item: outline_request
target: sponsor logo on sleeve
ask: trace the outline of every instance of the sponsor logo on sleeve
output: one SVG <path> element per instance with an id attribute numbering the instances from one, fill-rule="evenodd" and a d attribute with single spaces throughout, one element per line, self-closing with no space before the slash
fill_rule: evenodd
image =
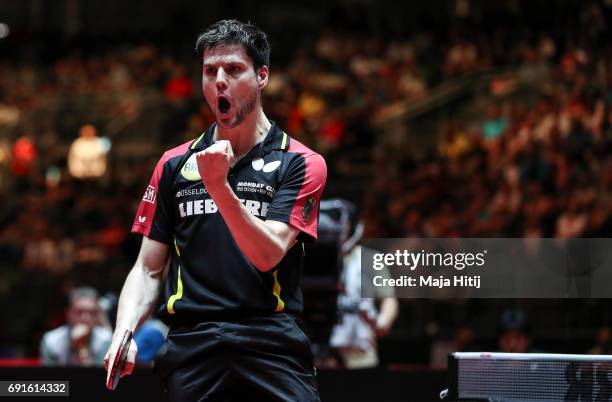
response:
<path id="1" fill-rule="evenodd" d="M 313 218 L 313 213 L 315 204 L 315 200 L 313 196 L 310 196 L 306 201 L 303 207 L 302 212 L 303 219 L 306 224 L 311 222 Z"/>
<path id="2" fill-rule="evenodd" d="M 155 204 L 156 198 L 156 188 L 150 185 L 149 185 L 146 190 L 143 197 L 142 201 L 148 202 L 152 204 Z"/>

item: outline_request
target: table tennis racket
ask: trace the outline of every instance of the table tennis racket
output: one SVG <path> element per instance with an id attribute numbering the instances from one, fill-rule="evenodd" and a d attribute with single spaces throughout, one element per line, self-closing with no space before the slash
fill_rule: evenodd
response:
<path id="1" fill-rule="evenodd" d="M 117 386 L 121 376 L 121 372 L 123 371 L 126 361 L 129 349 L 133 335 L 131 330 L 126 330 L 123 336 L 123 338 L 112 363 L 110 376 L 109 377 L 106 386 L 109 390 L 115 390 Z"/>

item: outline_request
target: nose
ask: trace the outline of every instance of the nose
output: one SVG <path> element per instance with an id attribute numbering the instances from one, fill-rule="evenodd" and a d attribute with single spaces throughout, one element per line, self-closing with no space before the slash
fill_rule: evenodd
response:
<path id="1" fill-rule="evenodd" d="M 219 68 L 217 71 L 216 80 L 216 85 L 218 90 L 223 90 L 227 89 L 228 85 L 227 76 L 223 68 Z"/>

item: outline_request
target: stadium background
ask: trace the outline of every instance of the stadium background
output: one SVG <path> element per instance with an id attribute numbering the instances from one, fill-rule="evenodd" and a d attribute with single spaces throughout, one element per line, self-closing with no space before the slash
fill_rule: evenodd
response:
<path id="1" fill-rule="evenodd" d="M 612 1 L 487 1 L 454 0 L 413 3 L 361 0 L 307 4 L 294 1 L 247 2 L 148 1 L 32 0 L 0 2 L 0 79 L 0 356 L 5 365 L 18 358 L 29 365 L 36 361 L 41 334 L 63 323 L 67 291 L 79 284 L 91 284 L 103 293 L 118 292 L 137 252 L 140 239 L 128 233 L 134 213 L 153 168 L 163 150 L 197 136 L 211 122 L 199 86 L 200 65 L 192 47 L 199 29 L 218 19 L 231 17 L 254 22 L 268 33 L 272 44 L 271 81 L 265 92 L 264 109 L 284 130 L 325 155 L 330 173 L 325 198 L 342 197 L 359 205 L 368 237 L 428 236 L 433 237 L 607 237 L 612 227 L 612 155 L 612 65 L 609 28 Z M 509 308 L 524 318 L 531 340 L 530 349 L 549 352 L 580 353 L 609 352 L 610 303 L 604 300 L 401 300 L 400 314 L 390 335 L 379 342 L 383 369 L 401 373 L 445 368 L 435 350 L 497 350 L 500 331 Z M 112 142 L 107 173 L 100 180 L 76 181 L 67 172 L 67 152 L 82 125 L 89 123 Z"/>

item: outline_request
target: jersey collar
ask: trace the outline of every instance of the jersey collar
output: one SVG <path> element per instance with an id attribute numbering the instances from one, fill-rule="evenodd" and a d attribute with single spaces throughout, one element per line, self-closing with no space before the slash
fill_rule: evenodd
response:
<path id="1" fill-rule="evenodd" d="M 291 140 L 289 136 L 278 127 L 274 121 L 270 121 L 271 125 L 265 139 L 255 146 L 246 156 L 260 157 L 273 150 L 287 151 Z M 213 136 L 216 123 L 212 123 L 207 130 L 192 142 L 189 148 L 194 151 L 197 152 L 205 149 L 213 143 Z"/>
<path id="2" fill-rule="evenodd" d="M 209 126 L 207 130 L 194 140 L 189 147 L 189 149 L 195 152 L 201 151 L 205 149 L 212 144 L 213 140 L 213 135 L 214 131 L 215 123 L 214 123 Z"/>
<path id="3" fill-rule="evenodd" d="M 284 132 L 271 120 L 272 125 L 268 134 L 263 142 L 262 146 L 264 151 L 280 150 L 285 151 L 289 148 L 289 144 L 290 140 L 289 136 Z"/>

